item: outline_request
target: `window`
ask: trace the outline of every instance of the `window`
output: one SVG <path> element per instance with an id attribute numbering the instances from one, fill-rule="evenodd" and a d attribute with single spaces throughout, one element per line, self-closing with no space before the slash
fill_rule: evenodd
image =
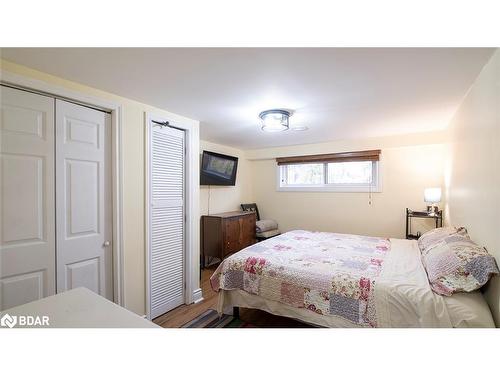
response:
<path id="1" fill-rule="evenodd" d="M 286 179 L 285 180 L 287 185 L 315 185 L 322 184 L 324 179 L 324 175 L 323 174 L 324 168 L 323 164 L 291 164 L 285 166 L 285 171 L 284 169 Z"/>
<path id="2" fill-rule="evenodd" d="M 283 191 L 326 191 L 349 192 L 380 192 L 379 165 L 379 156 L 380 150 L 376 156 L 368 156 L 352 155 L 358 153 L 349 153 L 299 157 L 277 159 L 278 161 L 278 190 Z M 340 157 L 338 156 L 348 154 L 349 156 Z"/>
<path id="3" fill-rule="evenodd" d="M 330 163 L 327 164 L 327 184 L 369 184 L 372 182 L 373 172 L 373 161 L 363 161 L 361 162 L 352 162 Z"/>

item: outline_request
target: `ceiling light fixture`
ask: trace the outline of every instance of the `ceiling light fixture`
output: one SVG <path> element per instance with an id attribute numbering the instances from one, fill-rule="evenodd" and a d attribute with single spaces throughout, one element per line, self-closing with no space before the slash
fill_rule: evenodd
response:
<path id="1" fill-rule="evenodd" d="M 289 129 L 289 117 L 293 114 L 289 111 L 278 109 L 273 109 L 271 110 L 267 110 L 260 113 L 259 116 L 262 121 L 262 125 L 261 130 L 268 132 L 273 132 L 284 131 Z"/>

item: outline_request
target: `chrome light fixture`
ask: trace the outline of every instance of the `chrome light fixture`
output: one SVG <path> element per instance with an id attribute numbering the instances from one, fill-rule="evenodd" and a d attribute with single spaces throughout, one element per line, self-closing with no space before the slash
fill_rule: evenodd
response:
<path id="1" fill-rule="evenodd" d="M 293 114 L 290 112 L 285 110 L 277 109 L 273 109 L 271 110 L 267 110 L 260 113 L 259 116 L 262 121 L 262 125 L 261 130 L 268 132 L 275 132 L 284 131 L 289 129 L 289 117 Z"/>

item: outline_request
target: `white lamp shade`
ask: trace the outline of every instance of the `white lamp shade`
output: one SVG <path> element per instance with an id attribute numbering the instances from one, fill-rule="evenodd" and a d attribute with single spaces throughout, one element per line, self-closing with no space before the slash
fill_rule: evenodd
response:
<path id="1" fill-rule="evenodd" d="M 427 203 L 436 203 L 441 202 L 441 188 L 427 188 L 425 189 L 424 190 L 424 201 Z"/>

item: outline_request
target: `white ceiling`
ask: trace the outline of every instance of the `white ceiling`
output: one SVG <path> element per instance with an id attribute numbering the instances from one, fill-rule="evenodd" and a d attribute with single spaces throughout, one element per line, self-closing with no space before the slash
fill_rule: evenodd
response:
<path id="1" fill-rule="evenodd" d="M 488 49 L 423 48 L 419 49 L 353 48 L 184 48 L 128 49 L 120 48 L 86 49 L 82 48 L 42 49 L 17 49 L 5 48 L 1 50 L 1 58 L 154 106 L 201 121 L 201 139 L 246 149 L 319 142 L 342 139 L 381 136 L 437 130 L 445 128 L 461 100 L 494 50 Z M 272 108 L 284 108 L 296 111 L 290 121 L 292 125 L 306 125 L 310 130 L 303 132 L 289 130 L 279 133 L 265 133 L 260 130 L 258 115 L 260 111 Z"/>

